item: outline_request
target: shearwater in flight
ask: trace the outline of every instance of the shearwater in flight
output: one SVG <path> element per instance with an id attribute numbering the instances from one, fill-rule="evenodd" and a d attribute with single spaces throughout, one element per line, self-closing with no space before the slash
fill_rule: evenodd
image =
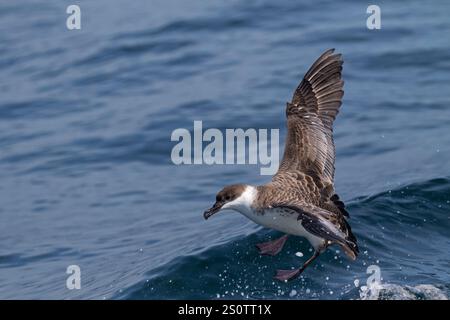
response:
<path id="1" fill-rule="evenodd" d="M 278 171 L 267 184 L 258 186 L 243 184 L 237 184 L 224 187 L 217 195 L 215 205 L 203 213 L 206 220 L 217 212 L 227 209 L 238 211 L 256 223 L 285 233 L 280 239 L 256 245 L 262 254 L 275 255 L 280 252 L 288 236 L 293 235 L 305 237 L 316 251 L 300 268 L 289 270 L 278 270 L 275 279 L 286 281 L 298 277 L 308 265 L 332 244 L 338 244 L 353 261 L 359 253 L 356 239 L 347 221 L 348 214 L 343 203 L 334 191 L 335 151 L 332 126 L 342 102 L 344 82 L 341 78 L 343 60 L 341 54 L 334 54 L 334 48 L 322 54 L 312 65 L 295 91 L 291 102 L 287 104 L 286 110 L 288 130 L 283 158 Z"/>

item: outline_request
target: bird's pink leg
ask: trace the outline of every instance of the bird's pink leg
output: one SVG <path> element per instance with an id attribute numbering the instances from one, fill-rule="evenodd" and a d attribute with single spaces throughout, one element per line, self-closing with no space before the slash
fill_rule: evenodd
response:
<path id="1" fill-rule="evenodd" d="M 260 254 L 267 255 L 275 256 L 277 254 L 281 251 L 289 235 L 285 235 L 275 240 L 258 244 L 255 246 L 259 249 L 260 253 Z"/>
<path id="2" fill-rule="evenodd" d="M 305 270 L 307 266 L 315 260 L 320 254 L 320 250 L 314 252 L 313 256 L 306 261 L 301 268 L 289 270 L 277 270 L 277 272 L 274 278 L 281 281 L 287 281 L 292 280 L 296 278 Z"/>

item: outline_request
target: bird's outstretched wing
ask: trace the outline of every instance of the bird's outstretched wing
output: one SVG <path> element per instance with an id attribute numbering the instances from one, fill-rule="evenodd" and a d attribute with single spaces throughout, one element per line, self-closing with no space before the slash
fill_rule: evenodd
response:
<path id="1" fill-rule="evenodd" d="M 341 214 L 337 214 L 314 205 L 298 201 L 291 201 L 283 203 L 275 204 L 274 203 L 273 208 L 281 208 L 288 209 L 299 216 L 296 220 L 301 220 L 301 224 L 307 231 L 316 236 L 324 239 L 333 243 L 339 244 L 350 258 L 355 259 L 359 252 L 356 238 L 353 234 L 350 226 Z"/>
<path id="2" fill-rule="evenodd" d="M 322 54 L 312 65 L 295 91 L 291 103 L 287 103 L 286 113 L 288 130 L 283 159 L 274 180 L 287 173 L 294 171 L 300 171 L 309 175 L 323 186 L 332 186 L 334 179 L 334 171 L 335 151 L 332 126 L 340 107 L 343 94 L 343 81 L 341 77 L 343 60 L 340 54 L 334 54 L 334 48 Z"/>

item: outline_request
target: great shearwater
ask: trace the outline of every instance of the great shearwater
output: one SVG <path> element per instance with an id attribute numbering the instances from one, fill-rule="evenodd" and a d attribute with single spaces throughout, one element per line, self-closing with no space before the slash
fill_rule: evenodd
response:
<path id="1" fill-rule="evenodd" d="M 289 270 L 278 270 L 275 278 L 282 281 L 293 279 L 302 273 L 308 265 L 332 244 L 338 244 L 349 258 L 355 260 L 359 252 L 356 238 L 353 234 L 347 220 L 349 216 L 344 204 L 334 191 L 335 151 L 332 126 L 342 102 L 343 92 L 342 68 L 343 62 L 341 54 L 334 54 L 334 49 L 330 49 L 322 54 L 312 65 L 295 91 L 291 102 L 286 106 L 287 124 L 287 135 L 283 159 L 277 172 L 267 184 L 258 186 L 239 184 L 226 186 L 217 194 L 215 204 L 203 214 L 205 219 L 222 210 L 229 209 L 237 211 L 258 224 L 286 233 L 280 239 L 256 245 L 262 254 L 275 255 L 280 252 L 288 236 L 293 235 L 305 237 L 316 251 L 300 268 Z"/>

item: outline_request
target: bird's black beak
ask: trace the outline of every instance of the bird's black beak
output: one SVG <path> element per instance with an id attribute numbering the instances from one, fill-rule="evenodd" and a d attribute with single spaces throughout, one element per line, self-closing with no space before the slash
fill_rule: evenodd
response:
<path id="1" fill-rule="evenodd" d="M 205 220 L 206 220 L 213 215 L 218 212 L 219 212 L 222 207 L 224 203 L 220 202 L 216 202 L 212 207 L 204 212 L 204 216 Z"/>

